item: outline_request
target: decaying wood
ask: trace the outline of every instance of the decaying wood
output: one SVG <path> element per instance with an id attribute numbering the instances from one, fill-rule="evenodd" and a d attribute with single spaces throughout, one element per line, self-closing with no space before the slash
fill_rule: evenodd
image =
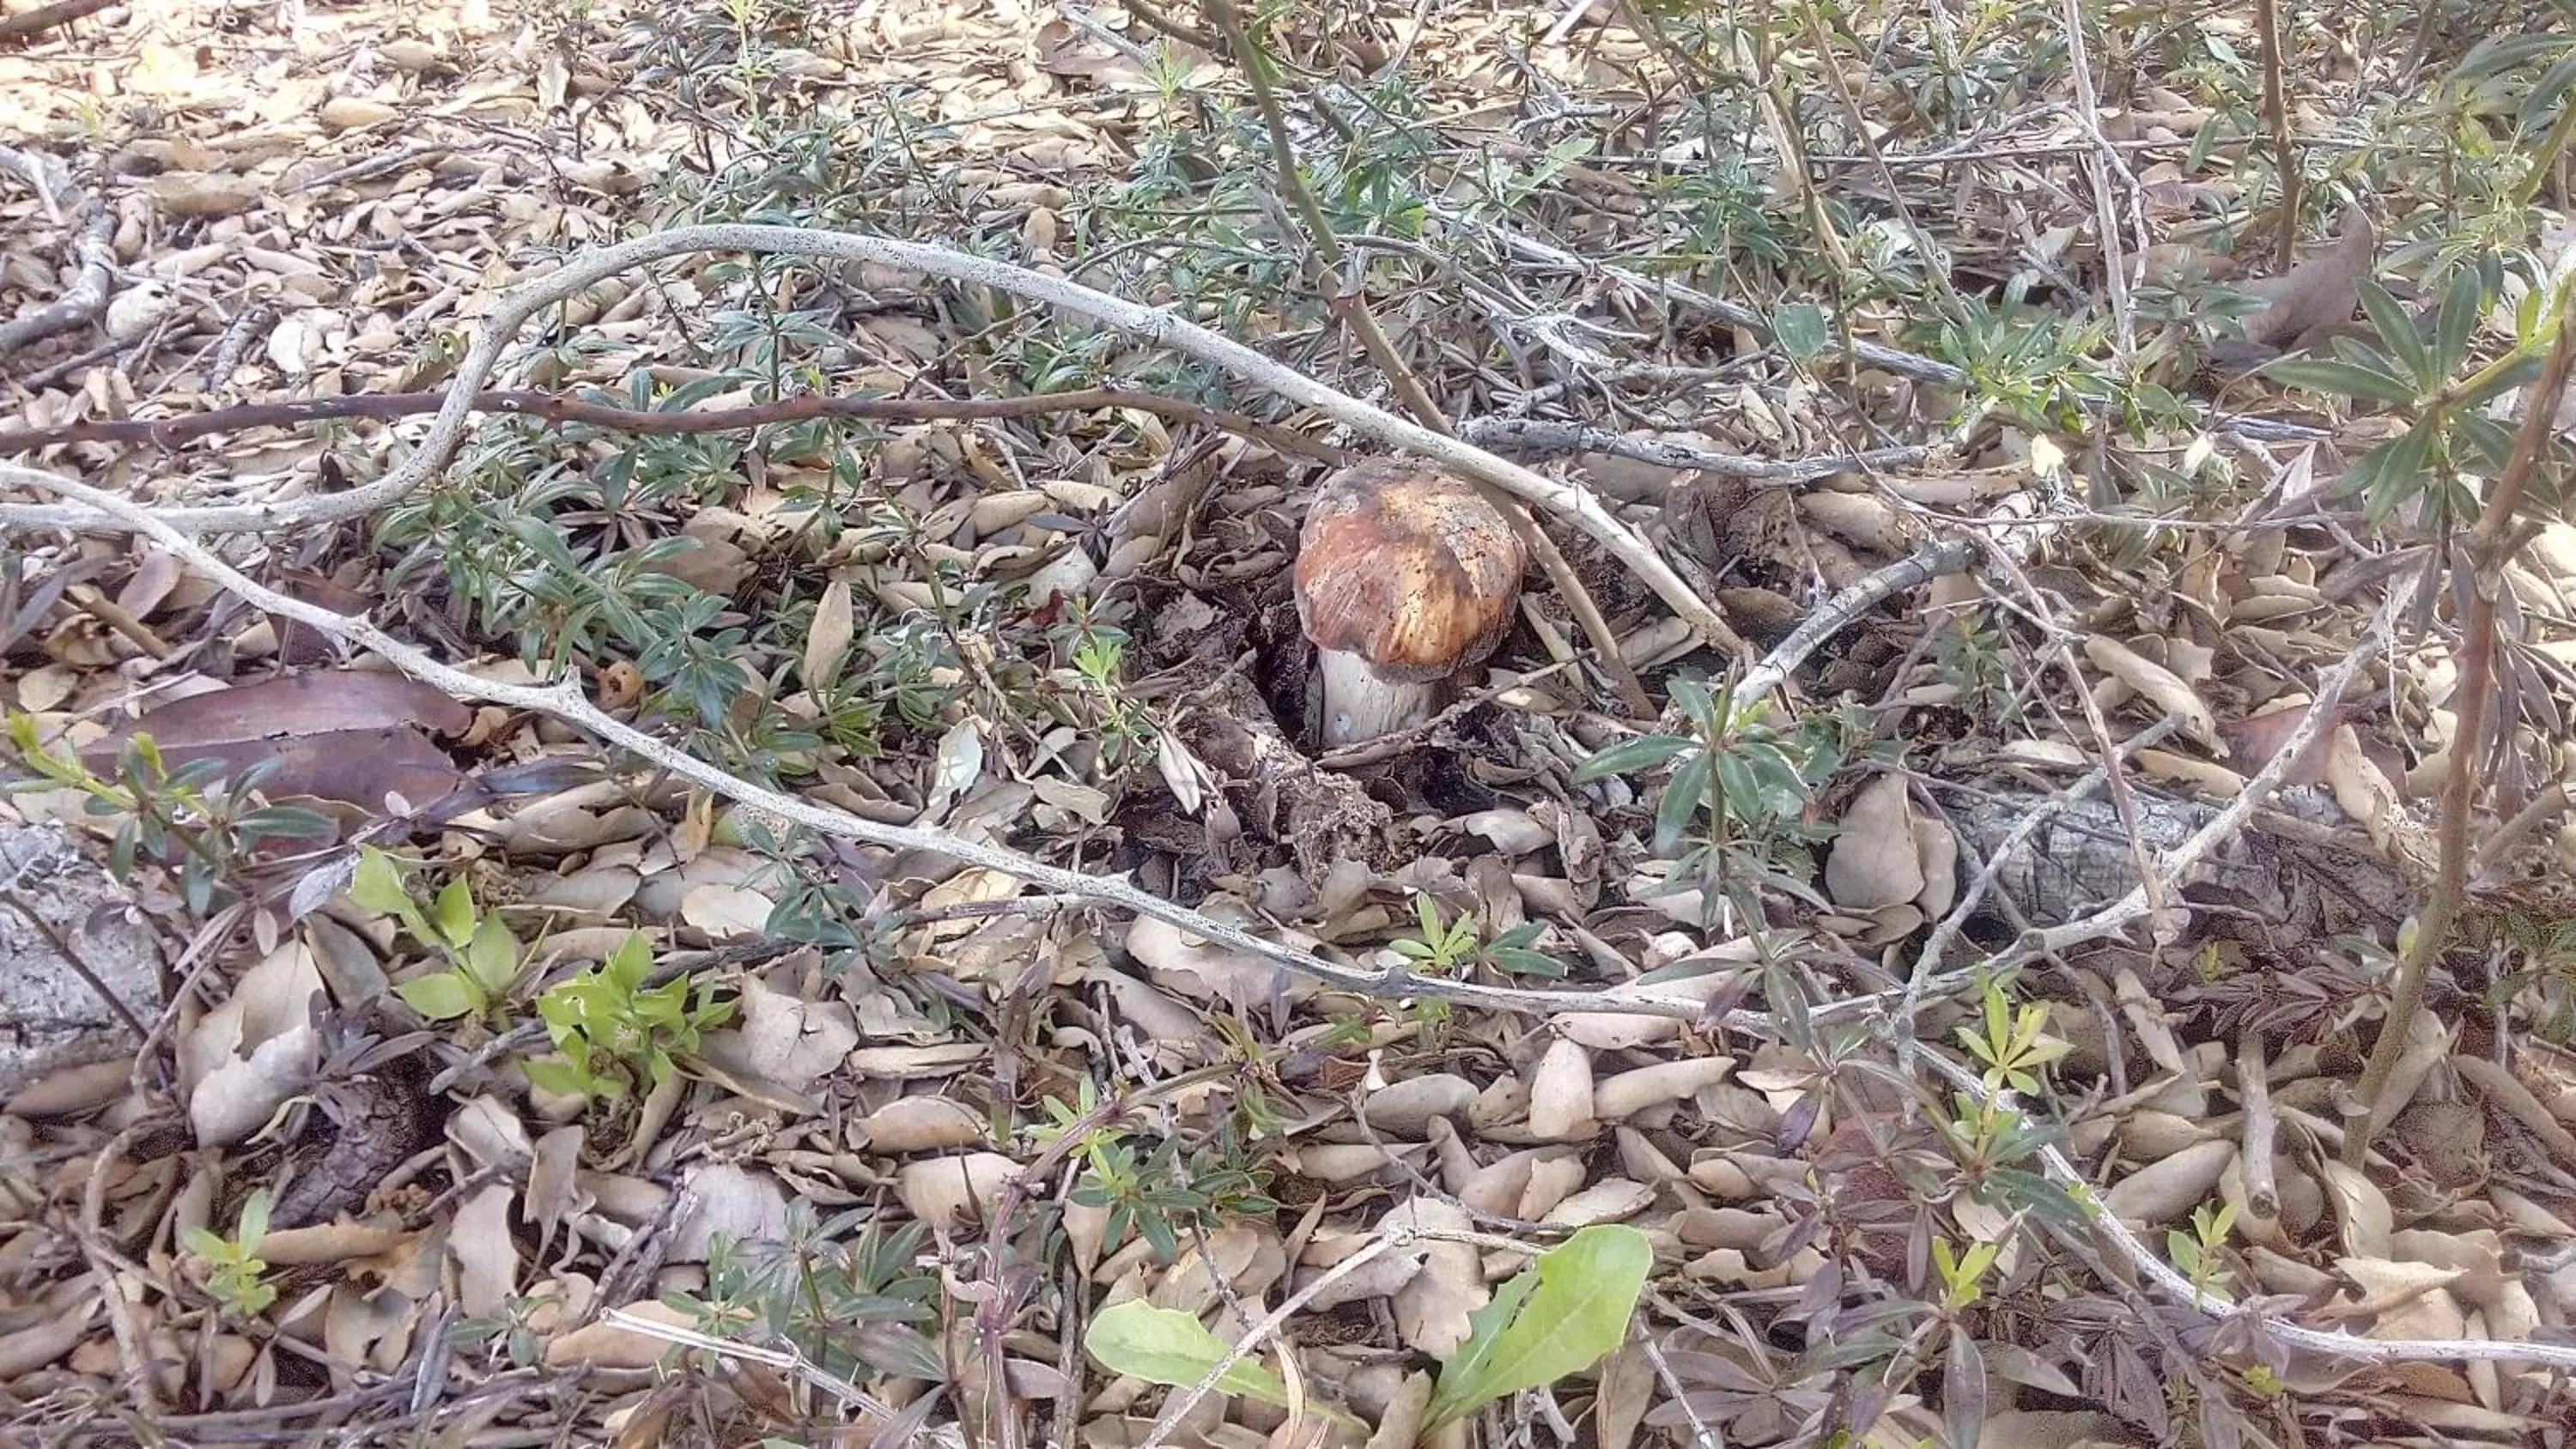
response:
<path id="1" fill-rule="evenodd" d="M 2203 930 L 2263 933 L 2277 939 L 2320 939 L 2358 929 L 2392 928 L 2414 893 L 2400 869 L 2363 851 L 2325 843 L 2339 835 L 2358 844 L 2361 832 L 2324 796 L 2305 788 L 2284 791 L 2272 802 L 2282 813 L 2320 828 L 2297 837 L 2269 828 L 2260 814 L 2181 878 L 2179 896 Z M 1935 781 L 1930 787 L 1942 798 L 1961 841 L 1979 861 L 2001 858 L 1990 906 L 1996 918 L 2045 928 L 2080 919 L 2137 887 L 2136 853 L 2112 805 L 2096 798 L 2066 804 L 2016 785 L 1998 789 Z M 2218 807 L 2136 786 L 2138 836 L 2151 856 L 2169 853 L 2218 816 Z M 2006 838 L 2033 810 L 2062 805 L 2024 841 L 2006 851 Z"/>

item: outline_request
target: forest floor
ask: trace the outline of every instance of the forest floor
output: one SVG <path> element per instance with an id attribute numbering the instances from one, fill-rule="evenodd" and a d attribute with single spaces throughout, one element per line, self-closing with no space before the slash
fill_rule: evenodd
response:
<path id="1" fill-rule="evenodd" d="M 0 928 L 0 1444 L 1907 1445 L 2563 1444 L 2576 1406 L 2576 819 L 2576 528 L 2565 521 L 2570 43 L 2550 14 L 2284 8 L 1403 5 L 155 0 L 68 16 L 0 0 Z M 1491 604 L 1490 642 L 1379 738 L 1341 736 L 1299 563 L 1418 634 Z M 1455 478 L 1429 564 L 1365 551 L 1427 474 L 1340 469 L 1410 454 Z"/>

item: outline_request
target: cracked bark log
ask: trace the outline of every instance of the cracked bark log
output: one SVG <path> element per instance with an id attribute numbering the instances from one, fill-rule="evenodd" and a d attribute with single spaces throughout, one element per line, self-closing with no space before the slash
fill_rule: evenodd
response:
<path id="1" fill-rule="evenodd" d="M 2400 869 L 2362 849 L 2327 842 L 2359 838 L 2359 831 L 2320 791 L 2291 789 L 2275 799 L 2275 808 L 2289 820 L 2278 830 L 2264 828 L 2261 818 L 2178 883 L 2177 897 L 2193 908 L 2193 933 L 2241 925 L 2274 939 L 2322 939 L 2364 924 L 2392 927 L 2418 893 Z M 2078 801 L 2041 827 L 2005 860 L 1981 918 L 2008 922 L 2004 901 L 2033 926 L 2047 927 L 2073 921 L 2126 894 L 2137 882 L 2133 856 L 2118 817 L 2107 801 Z M 2018 788 L 1990 789 L 1973 784 L 1934 782 L 1963 844 L 1975 860 L 1992 860 L 2011 830 L 2033 811 L 2062 802 Z M 2218 812 L 2215 807 L 2142 789 L 2136 792 L 2139 830 L 2152 857 L 2181 844 Z M 1963 859 L 1963 879 L 1974 869 Z"/>

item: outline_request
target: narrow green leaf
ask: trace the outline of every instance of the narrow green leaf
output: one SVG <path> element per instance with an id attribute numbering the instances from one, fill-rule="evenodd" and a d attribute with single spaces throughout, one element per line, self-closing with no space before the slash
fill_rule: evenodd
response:
<path id="1" fill-rule="evenodd" d="M 2434 393 L 2447 379 L 2439 369 L 2432 348 L 2428 346 L 2407 308 L 2375 281 L 2363 279 L 2356 290 L 2365 313 L 2388 354 L 2413 381 L 2416 396 Z"/>
<path id="2" fill-rule="evenodd" d="M 2538 374 L 2544 364 L 2544 358 L 2536 351 L 2496 369 L 2476 385 L 2464 389 L 2457 398 L 2457 406 L 2464 408 L 2473 408 L 2510 389 L 2527 383 Z"/>
<path id="3" fill-rule="evenodd" d="M 2561 36 L 2543 33 L 2507 36 L 2490 36 L 2479 41 L 2461 61 L 2452 73 L 2451 79 L 2464 83 L 2487 79 L 2542 58 L 2557 54 L 2567 43 Z"/>
<path id="4" fill-rule="evenodd" d="M 1653 847 L 1658 855 L 1669 853 L 1682 838 L 1689 825 L 1706 801 L 1711 758 L 1706 751 L 1696 752 L 1674 773 L 1657 805 Z"/>
<path id="5" fill-rule="evenodd" d="M 1571 783 L 1582 784 L 1606 777 L 1654 767 L 1692 747 L 1693 742 L 1684 737 L 1667 735 L 1645 735 L 1610 746 L 1585 761 L 1572 772 Z"/>
<path id="6" fill-rule="evenodd" d="M 2572 88 L 2576 88 L 2576 53 L 2562 56 L 2546 69 L 2522 100 L 2517 121 L 2518 127 L 2525 131 L 2539 130 L 2553 121 Z"/>
<path id="7" fill-rule="evenodd" d="M 1976 1449 L 1987 1417 L 1988 1393 L 1984 1361 L 1975 1342 L 1964 1328 L 1952 1328 L 1943 1375 L 1943 1408 L 1950 1449 Z"/>
<path id="8" fill-rule="evenodd" d="M 1504 1286 L 1484 1312 L 1471 1316 L 1470 1340 L 1444 1368 L 1425 1418 L 1426 1427 L 1449 1422 L 1488 1402 L 1583 1371 L 1621 1344 L 1652 1264 L 1653 1250 L 1645 1233 L 1623 1225 L 1602 1224 L 1584 1228 Z"/>
<path id="9" fill-rule="evenodd" d="M 477 1001 L 473 987 L 461 972 L 445 971 L 399 983 L 394 987 L 397 995 L 422 1016 L 434 1022 L 449 1020 L 464 1016 L 476 1009 Z"/>
<path id="10" fill-rule="evenodd" d="M 2454 276 L 2437 313 L 2435 347 L 2439 367 L 2446 378 L 2459 370 L 2467 358 L 2469 340 L 2488 300 L 2488 291 L 2477 267 L 2462 267 Z"/>
<path id="11" fill-rule="evenodd" d="M 2417 390 L 2391 373 L 2349 361 L 2318 358 L 2293 358 L 2268 364 L 2259 370 L 2265 378 L 2288 386 L 2399 405 L 2413 404 L 2419 397 Z"/>
<path id="12" fill-rule="evenodd" d="M 1230 1350 L 1192 1314 L 1136 1299 L 1114 1306 L 1094 1316 L 1083 1338 L 1086 1352 L 1111 1371 L 1170 1387 L 1194 1387 Z M 1218 1390 L 1283 1408 L 1292 1402 L 1282 1381 L 1248 1358 L 1231 1366 L 1217 1384 Z"/>
<path id="13" fill-rule="evenodd" d="M 1517 975 L 1557 979 L 1564 977 L 1569 973 L 1564 963 L 1542 953 L 1524 948 L 1496 947 L 1490 953 L 1494 964 Z"/>

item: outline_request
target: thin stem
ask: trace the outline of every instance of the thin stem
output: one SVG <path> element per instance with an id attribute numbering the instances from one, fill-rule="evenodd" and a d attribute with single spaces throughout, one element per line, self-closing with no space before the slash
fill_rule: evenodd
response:
<path id="1" fill-rule="evenodd" d="M 2512 455 L 2463 548 L 2470 573 L 2470 598 L 2460 648 L 2457 723 L 2451 739 L 2452 766 L 2441 795 L 2435 884 L 2401 956 L 2388 1010 L 2356 1091 L 2355 1118 L 2348 1126 L 2343 1155 L 2346 1164 L 2359 1165 L 2395 1105 L 2382 1100 L 2421 1008 L 2431 963 L 2446 947 L 2464 897 L 2472 849 L 2470 827 L 2490 706 L 2497 644 L 2497 604 L 2515 515 L 2536 474 L 2576 359 L 2576 284 L 2561 288 L 2557 334 L 2543 371 L 2525 393 L 2525 412 Z"/>

